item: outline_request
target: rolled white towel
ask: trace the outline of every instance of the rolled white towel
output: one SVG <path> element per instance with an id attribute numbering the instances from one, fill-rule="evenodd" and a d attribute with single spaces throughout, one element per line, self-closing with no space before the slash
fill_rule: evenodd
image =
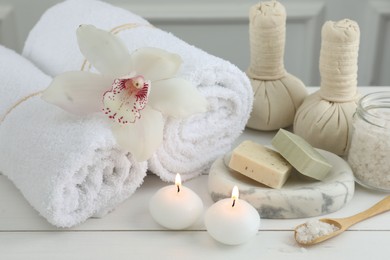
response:
<path id="1" fill-rule="evenodd" d="M 132 28 L 120 31 L 117 35 L 122 39 L 130 52 L 142 47 L 157 47 L 180 55 L 184 61 L 178 76 L 188 80 L 194 84 L 202 95 L 206 97 L 209 103 L 209 111 L 205 113 L 194 115 L 186 119 L 166 118 L 163 143 L 148 162 L 150 170 L 158 175 L 164 180 L 173 181 L 176 173 L 181 173 L 183 181 L 198 175 L 208 170 L 211 164 L 217 157 L 230 149 L 233 141 L 241 134 L 249 117 L 253 99 L 253 94 L 248 77 L 235 66 L 228 62 L 208 54 L 201 50 L 184 42 L 171 34 L 153 27 L 145 20 L 140 17 L 129 12 L 102 2 L 93 0 L 68 0 L 47 10 L 32 30 L 29 35 L 24 48 L 23 54 L 34 62 L 46 72 L 53 76 L 68 71 L 81 69 L 84 59 L 78 48 L 75 31 L 80 24 L 91 24 L 97 27 L 108 31 L 124 24 L 133 24 Z"/>
<path id="2" fill-rule="evenodd" d="M 70 227 L 80 223 L 92 216 L 101 216 L 112 210 L 116 206 L 131 195 L 141 184 L 146 174 L 147 163 L 136 163 L 130 155 L 126 155 L 117 148 L 109 126 L 103 120 L 96 118 L 79 118 L 67 113 L 62 110 L 43 101 L 39 95 L 31 95 L 45 89 L 52 79 L 43 73 L 27 60 L 14 52 L 1 46 L 0 47 L 0 172 L 8 177 L 22 193 L 29 203 L 44 217 L 52 224 L 61 227 Z"/>

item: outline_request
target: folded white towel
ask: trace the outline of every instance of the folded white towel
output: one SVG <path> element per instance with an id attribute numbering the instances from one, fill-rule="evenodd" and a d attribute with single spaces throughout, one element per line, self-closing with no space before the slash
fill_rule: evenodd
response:
<path id="1" fill-rule="evenodd" d="M 82 222 L 92 216 L 102 216 L 131 195 L 142 182 L 146 174 L 147 164 L 136 162 L 117 148 L 109 126 L 103 120 L 96 118 L 80 118 L 69 114 L 60 109 L 45 102 L 38 95 L 29 98 L 12 109 L 0 124 L 0 172 L 8 177 L 17 187 L 32 206 L 53 225 L 64 227 L 69 227 Z M 0 120 L 6 112 L 22 99 L 47 87 L 52 79 L 43 73 L 27 60 L 12 51 L 0 46 Z"/>
<path id="2" fill-rule="evenodd" d="M 75 31 L 80 24 L 92 24 L 99 28 L 108 30 L 127 23 L 138 24 L 134 28 L 122 31 L 117 35 L 124 41 L 130 52 L 138 48 L 147 46 L 160 48 L 180 55 L 184 61 L 178 75 L 192 82 L 207 99 L 210 105 L 208 113 L 198 114 L 184 120 L 166 118 L 163 143 L 149 161 L 149 169 L 158 175 L 164 180 L 172 181 L 177 172 L 181 174 L 184 181 L 208 170 L 212 162 L 220 155 L 228 151 L 231 147 L 232 142 L 240 135 L 248 119 L 252 104 L 253 94 L 248 78 L 235 66 L 226 61 L 208 54 L 201 50 L 184 42 L 171 34 L 149 26 L 147 21 L 131 13 L 102 2 L 91 0 L 80 1 L 76 0 L 70 0 L 59 4 L 46 11 L 40 20 L 32 30 L 25 44 L 24 55 L 36 63 L 46 72 L 53 76 L 69 70 L 80 70 L 84 59 L 78 48 Z"/>

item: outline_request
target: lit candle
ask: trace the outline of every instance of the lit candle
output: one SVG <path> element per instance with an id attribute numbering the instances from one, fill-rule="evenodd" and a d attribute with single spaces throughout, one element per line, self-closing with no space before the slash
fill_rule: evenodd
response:
<path id="1" fill-rule="evenodd" d="M 229 198 L 221 200 L 212 205 L 207 211 L 205 215 L 205 221 L 206 229 L 213 238 L 222 243 L 230 245 L 237 245 L 246 242 L 256 234 L 260 226 L 260 217 L 256 209 L 244 200 L 238 200 L 239 194 L 237 186 L 234 186 L 231 199 Z"/>
<path id="2" fill-rule="evenodd" d="M 200 216 L 203 210 L 203 204 L 200 198 L 189 188 L 182 186 L 180 175 L 176 175 L 175 185 L 171 185 L 164 187 L 157 191 L 155 195 L 150 199 L 149 209 L 152 216 L 156 222 L 165 227 L 171 229 L 184 229 L 192 225 Z"/>

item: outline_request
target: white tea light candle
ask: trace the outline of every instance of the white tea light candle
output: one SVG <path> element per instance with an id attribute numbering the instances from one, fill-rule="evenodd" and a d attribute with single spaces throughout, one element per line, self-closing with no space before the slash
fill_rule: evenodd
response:
<path id="1" fill-rule="evenodd" d="M 230 198 L 221 200 L 212 205 L 207 211 L 205 215 L 205 221 L 206 229 L 213 238 L 222 243 L 230 245 L 236 245 L 244 243 L 254 236 L 255 236 L 260 226 L 260 217 L 256 209 L 244 200 L 238 200 L 239 192 L 237 186 L 234 186 L 231 199 Z"/>
<path id="2" fill-rule="evenodd" d="M 161 225 L 169 229 L 176 229 L 174 230 L 184 229 L 192 225 L 199 217 L 203 209 L 203 204 L 199 196 L 190 189 L 186 187 L 182 186 L 180 175 L 176 175 L 175 185 L 171 185 L 164 187 L 157 191 L 150 201 L 149 210 L 154 220 Z"/>

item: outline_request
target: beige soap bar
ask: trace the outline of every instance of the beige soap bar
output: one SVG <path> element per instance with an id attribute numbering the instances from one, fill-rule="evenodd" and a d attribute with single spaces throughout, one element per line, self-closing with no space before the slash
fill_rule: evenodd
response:
<path id="1" fill-rule="evenodd" d="M 332 165 L 316 150 L 307 142 L 301 137 L 283 129 L 280 129 L 272 140 L 272 144 L 285 159 L 299 172 L 305 175 L 318 180 L 323 180 L 331 169 Z"/>
<path id="2" fill-rule="evenodd" d="M 238 147 L 233 150 L 229 165 L 230 168 L 250 178 L 270 187 L 280 189 L 286 181 L 293 167 L 277 152 L 251 141 L 243 141 Z"/>

